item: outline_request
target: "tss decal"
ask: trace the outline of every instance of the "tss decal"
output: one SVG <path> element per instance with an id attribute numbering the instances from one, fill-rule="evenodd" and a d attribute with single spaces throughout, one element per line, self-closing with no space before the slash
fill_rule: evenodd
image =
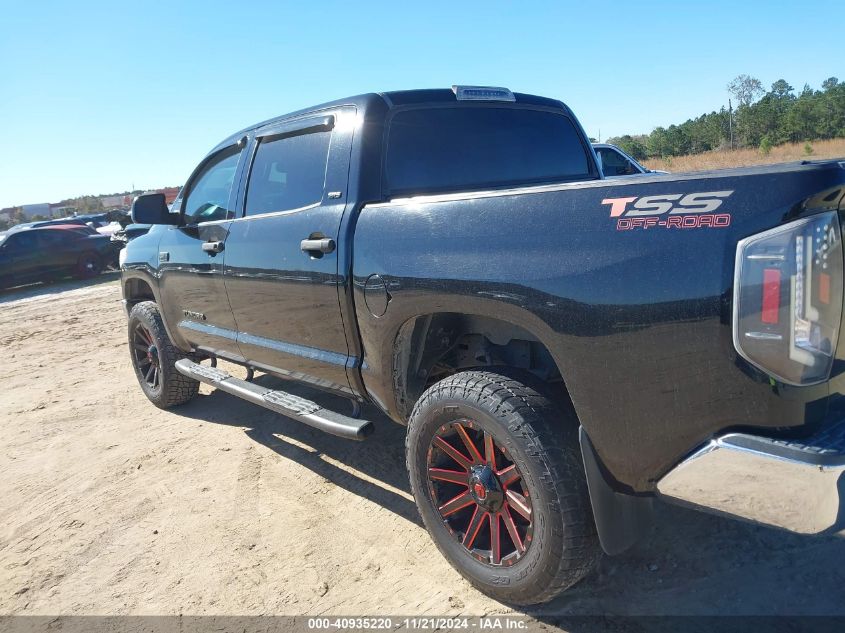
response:
<path id="1" fill-rule="evenodd" d="M 638 197 L 610 198 L 602 200 L 602 205 L 610 205 L 610 217 L 617 219 L 617 230 L 645 229 L 657 227 L 666 228 L 719 228 L 729 226 L 732 216 L 728 213 L 714 213 L 734 191 L 724 191 L 702 192 L 686 194 L 663 194 Z"/>

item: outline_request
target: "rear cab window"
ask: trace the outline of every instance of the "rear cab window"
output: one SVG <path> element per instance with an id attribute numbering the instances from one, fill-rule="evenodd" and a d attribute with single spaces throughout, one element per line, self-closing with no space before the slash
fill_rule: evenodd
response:
<path id="1" fill-rule="evenodd" d="M 592 169 L 584 139 L 570 118 L 562 111 L 531 107 L 474 105 L 428 106 L 398 109 L 391 117 L 388 127 L 384 177 L 387 193 L 392 196 L 470 190 L 593 179 L 598 178 Z"/>

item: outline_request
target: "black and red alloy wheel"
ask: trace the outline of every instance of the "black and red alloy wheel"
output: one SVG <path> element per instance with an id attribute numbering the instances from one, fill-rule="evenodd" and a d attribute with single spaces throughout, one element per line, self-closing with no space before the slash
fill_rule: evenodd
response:
<path id="1" fill-rule="evenodd" d="M 156 390 L 160 386 L 161 373 L 159 356 L 159 352 L 151 332 L 142 323 L 138 323 L 132 333 L 132 341 L 131 339 L 133 359 L 147 385 Z"/>
<path id="2" fill-rule="evenodd" d="M 427 457 L 429 494 L 445 525 L 469 555 L 481 562 L 493 566 L 511 566 L 523 556 L 531 544 L 533 528 L 531 499 L 520 472 L 506 451 L 489 432 L 483 430 L 467 418 L 439 426 L 431 441 Z"/>

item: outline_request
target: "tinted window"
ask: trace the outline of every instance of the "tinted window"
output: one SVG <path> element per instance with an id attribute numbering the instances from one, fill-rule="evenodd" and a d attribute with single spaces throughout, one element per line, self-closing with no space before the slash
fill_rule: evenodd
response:
<path id="1" fill-rule="evenodd" d="M 76 240 L 82 239 L 83 234 L 73 229 L 58 230 L 40 231 L 38 236 L 41 246 L 46 248 L 60 246 Z"/>
<path id="2" fill-rule="evenodd" d="M 240 154 L 240 150 L 236 147 L 232 147 L 221 152 L 212 158 L 192 181 L 189 193 L 184 205 L 185 221 L 189 224 L 231 218 L 234 214 L 228 209 L 229 199 Z"/>
<path id="3" fill-rule="evenodd" d="M 474 107 L 454 107 L 407 110 L 397 113 L 390 123 L 386 162 L 386 176 L 391 193 L 408 193 L 443 190 L 457 190 L 513 184 L 558 181 L 589 177 L 587 154 L 572 122 L 565 116 L 550 112 L 516 108 Z"/>
<path id="4" fill-rule="evenodd" d="M 331 131 L 262 139 L 257 149 L 251 172 L 246 201 L 246 214 L 250 215 L 301 208 L 319 202 L 323 195 L 327 158 Z"/>
<path id="5" fill-rule="evenodd" d="M 8 236 L 5 242 L 6 248 L 10 251 L 28 251 L 36 248 L 36 240 L 34 232 L 23 231 L 22 232 L 14 234 Z"/>
<path id="6" fill-rule="evenodd" d="M 596 151 L 601 161 L 603 174 L 606 176 L 628 175 L 640 172 L 631 162 L 620 153 L 610 148 L 597 148 Z"/>

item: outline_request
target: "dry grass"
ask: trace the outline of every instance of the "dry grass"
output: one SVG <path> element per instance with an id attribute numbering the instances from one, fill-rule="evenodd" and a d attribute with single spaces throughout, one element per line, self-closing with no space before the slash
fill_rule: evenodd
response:
<path id="1" fill-rule="evenodd" d="M 676 172 L 696 171 L 795 161 L 807 159 L 821 159 L 845 157 L 845 138 L 810 142 L 813 152 L 809 155 L 805 153 L 805 143 L 786 144 L 773 147 L 767 156 L 755 149 L 746 149 L 730 151 L 712 151 L 698 154 L 660 159 L 650 159 L 643 162 L 648 168 Z"/>

